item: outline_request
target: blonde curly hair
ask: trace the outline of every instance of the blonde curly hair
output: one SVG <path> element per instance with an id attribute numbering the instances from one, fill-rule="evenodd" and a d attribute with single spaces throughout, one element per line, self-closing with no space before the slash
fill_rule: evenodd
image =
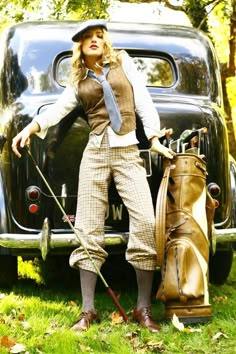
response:
<path id="1" fill-rule="evenodd" d="M 82 45 L 82 40 L 79 40 L 79 41 L 75 43 L 73 47 L 73 51 L 71 61 L 72 67 L 71 69 L 70 80 L 72 84 L 77 86 L 80 80 L 81 80 L 85 77 L 86 73 L 86 68 L 84 58 L 84 56 L 81 49 Z M 104 64 L 109 63 L 111 67 L 114 67 L 120 63 L 120 59 L 119 55 L 120 51 L 116 51 L 112 46 L 112 45 L 109 34 L 105 29 L 101 28 L 103 32 L 103 36 L 105 43 L 103 54 L 101 59 L 97 65 L 98 67 L 102 67 Z"/>

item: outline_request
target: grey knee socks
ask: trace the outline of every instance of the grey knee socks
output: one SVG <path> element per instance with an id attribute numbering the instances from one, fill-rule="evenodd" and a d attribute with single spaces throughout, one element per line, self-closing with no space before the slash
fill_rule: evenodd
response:
<path id="1" fill-rule="evenodd" d="M 82 310 L 85 311 L 95 311 L 94 302 L 95 290 L 97 279 L 97 274 L 93 272 L 82 269 L 80 269 L 80 279 L 82 298 Z"/>
<path id="2" fill-rule="evenodd" d="M 139 310 L 144 307 L 149 307 L 151 302 L 152 285 L 153 283 L 154 271 L 150 271 L 135 269 L 136 273 L 138 290 L 137 307 L 136 305 L 137 310 Z"/>
<path id="3" fill-rule="evenodd" d="M 93 272 L 81 269 L 80 270 L 80 278 L 82 298 L 82 307 L 83 311 L 95 311 L 94 300 L 96 283 L 97 281 L 97 274 Z M 136 273 L 138 290 L 137 307 L 136 305 L 137 310 L 141 309 L 141 308 L 150 306 L 152 289 L 153 280 L 154 272 L 150 271 L 135 269 Z"/>

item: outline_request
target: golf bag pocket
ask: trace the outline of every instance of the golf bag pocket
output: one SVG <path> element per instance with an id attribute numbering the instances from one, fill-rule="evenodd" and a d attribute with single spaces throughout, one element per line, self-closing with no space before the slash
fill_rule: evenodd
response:
<path id="1" fill-rule="evenodd" d="M 188 299 L 195 299 L 204 296 L 204 274 L 206 270 L 206 265 L 204 268 L 204 259 L 203 262 L 202 267 L 199 253 L 194 246 L 191 241 L 182 239 L 180 240 L 174 239 L 169 241 L 166 248 L 166 253 L 162 270 L 162 281 L 157 294 L 157 297 L 165 303 L 172 300 L 178 301 L 183 304 L 187 302 Z"/>

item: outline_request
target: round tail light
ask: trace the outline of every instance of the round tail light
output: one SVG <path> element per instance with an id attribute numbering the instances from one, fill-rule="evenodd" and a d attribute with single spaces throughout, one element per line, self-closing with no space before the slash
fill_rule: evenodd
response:
<path id="1" fill-rule="evenodd" d="M 31 186 L 26 189 L 26 197 L 31 201 L 35 201 L 39 200 L 41 192 L 39 188 L 36 186 Z"/>
<path id="2" fill-rule="evenodd" d="M 221 191 L 220 187 L 215 183 L 213 182 L 211 183 L 207 186 L 208 190 L 212 197 L 218 197 L 220 195 Z"/>
<path id="3" fill-rule="evenodd" d="M 31 204 L 30 203 L 29 208 L 30 213 L 34 214 L 38 212 L 39 208 L 40 207 L 36 204 Z"/>

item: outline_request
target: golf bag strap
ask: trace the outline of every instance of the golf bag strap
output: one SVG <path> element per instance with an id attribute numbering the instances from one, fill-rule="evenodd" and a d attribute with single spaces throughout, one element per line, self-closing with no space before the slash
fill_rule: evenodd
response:
<path id="1" fill-rule="evenodd" d="M 167 192 L 170 173 L 171 165 L 169 163 L 165 169 L 159 189 L 156 202 L 156 206 L 155 229 L 155 234 L 157 254 L 157 264 L 160 268 L 163 262 L 165 249 L 166 239 L 166 219 L 167 197 Z"/>

